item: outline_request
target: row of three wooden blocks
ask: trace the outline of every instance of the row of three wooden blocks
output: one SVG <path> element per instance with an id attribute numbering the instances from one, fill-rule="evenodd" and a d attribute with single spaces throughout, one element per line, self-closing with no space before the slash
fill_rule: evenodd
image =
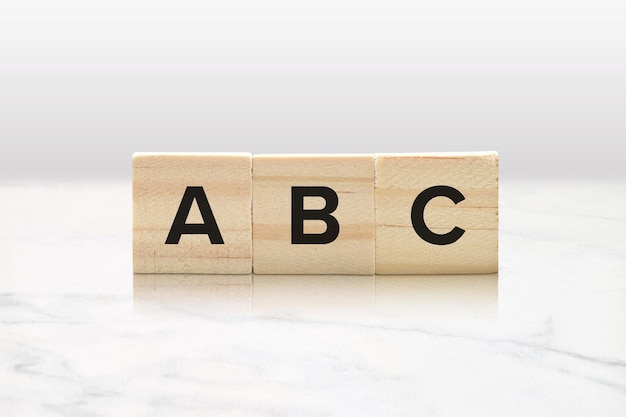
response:
<path id="1" fill-rule="evenodd" d="M 257 155 L 238 153 L 138 153 L 133 156 L 133 263 L 135 273 L 277 274 L 388 274 L 485 273 L 498 272 L 498 157 L 496 152 L 443 154 Z"/>

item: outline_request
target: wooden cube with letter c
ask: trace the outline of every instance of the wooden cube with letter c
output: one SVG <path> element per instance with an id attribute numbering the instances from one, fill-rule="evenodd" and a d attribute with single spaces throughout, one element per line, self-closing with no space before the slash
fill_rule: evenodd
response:
<path id="1" fill-rule="evenodd" d="M 258 274 L 373 274 L 375 267 L 374 251 L 375 237 L 374 194 L 374 155 L 331 155 L 253 155 L 253 271 Z"/>
<path id="2" fill-rule="evenodd" d="M 133 157 L 133 268 L 135 273 L 161 273 L 250 274 L 252 265 L 251 202 L 252 194 L 251 153 L 169 153 L 135 153 Z"/>
<path id="3" fill-rule="evenodd" d="M 498 155 L 494 152 L 480 153 L 392 154 L 375 154 L 376 176 L 376 274 L 431 274 L 492 273 L 498 271 Z"/>

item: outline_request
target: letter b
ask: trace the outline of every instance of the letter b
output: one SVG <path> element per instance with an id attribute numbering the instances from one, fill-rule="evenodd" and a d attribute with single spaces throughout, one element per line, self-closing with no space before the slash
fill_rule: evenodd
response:
<path id="1" fill-rule="evenodd" d="M 326 244 L 335 240 L 338 236 L 340 228 L 337 219 L 330 214 L 335 211 L 338 206 L 338 197 L 335 191 L 328 187 L 312 187 L 294 186 L 292 189 L 292 196 L 291 231 L 292 233 L 291 244 Z M 325 232 L 318 234 L 304 234 L 304 220 L 320 220 L 326 222 L 327 228 Z M 322 197 L 326 202 L 325 207 L 319 210 L 304 210 L 304 197 Z"/>

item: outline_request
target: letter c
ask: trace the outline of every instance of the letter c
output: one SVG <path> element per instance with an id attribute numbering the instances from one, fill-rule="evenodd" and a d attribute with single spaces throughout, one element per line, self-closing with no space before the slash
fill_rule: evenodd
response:
<path id="1" fill-rule="evenodd" d="M 429 229 L 425 223 L 424 216 L 424 211 L 428 202 L 434 198 L 440 196 L 447 197 L 457 204 L 465 199 L 464 195 L 455 188 L 447 186 L 440 185 L 431 187 L 421 192 L 415 199 L 412 206 L 411 215 L 411 221 L 415 232 L 425 241 L 437 245 L 448 245 L 457 241 L 465 232 L 465 230 L 455 226 L 450 232 L 443 234 L 436 233 Z"/>

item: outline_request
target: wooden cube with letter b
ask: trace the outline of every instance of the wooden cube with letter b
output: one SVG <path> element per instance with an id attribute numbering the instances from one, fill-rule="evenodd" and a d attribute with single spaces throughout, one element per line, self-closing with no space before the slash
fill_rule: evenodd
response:
<path id="1" fill-rule="evenodd" d="M 374 249 L 375 239 L 374 192 L 374 159 L 371 155 L 253 155 L 253 271 L 258 274 L 373 274 L 375 269 Z"/>
<path id="2" fill-rule="evenodd" d="M 403 154 L 375 154 L 376 174 L 376 274 L 431 274 L 490 273 L 498 271 L 498 155 L 494 152 L 481 153 Z"/>
<path id="3" fill-rule="evenodd" d="M 135 273 L 185 273 L 250 274 L 252 264 L 251 199 L 252 195 L 251 154 L 239 153 L 210 154 L 206 153 L 182 154 L 138 153 L 133 156 L 133 268 Z"/>

